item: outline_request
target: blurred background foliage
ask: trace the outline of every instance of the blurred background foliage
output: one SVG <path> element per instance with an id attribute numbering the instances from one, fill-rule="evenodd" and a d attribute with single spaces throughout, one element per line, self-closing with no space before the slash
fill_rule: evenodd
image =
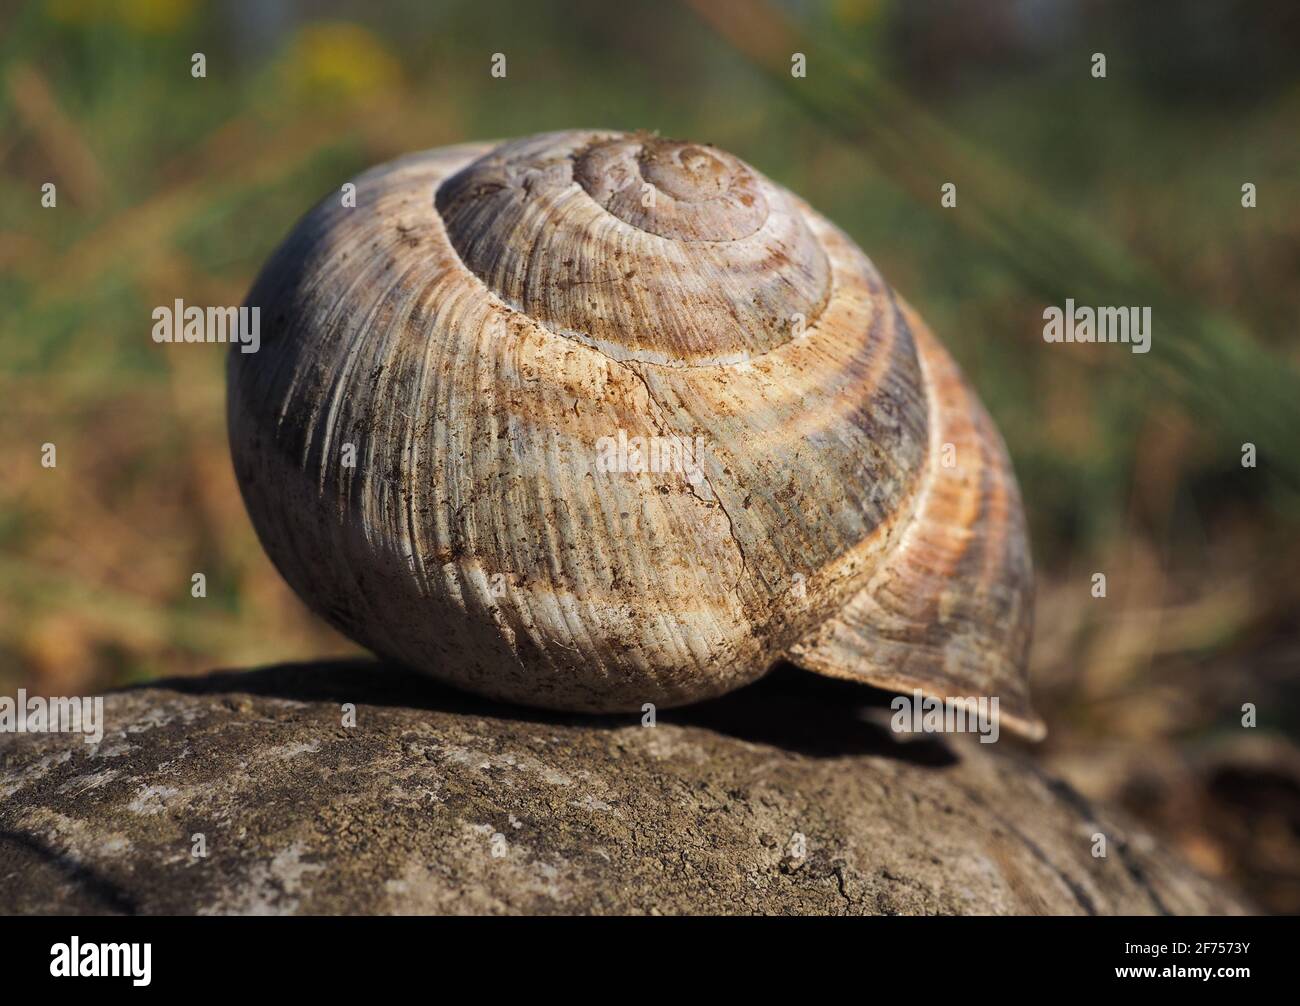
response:
<path id="1" fill-rule="evenodd" d="M 1300 911 L 1300 382 L 1300 7 L 1287 1 L 900 0 L 497 3 L 475 0 L 374 4 L 272 0 L 49 0 L 0 9 L 0 690 L 78 694 L 165 675 L 346 653 L 353 647 L 305 612 L 265 559 L 244 514 L 227 458 L 221 348 L 160 348 L 148 337 L 156 304 L 238 304 L 262 261 L 301 213 L 360 169 L 414 148 L 578 126 L 650 129 L 721 145 L 799 193 L 850 232 L 953 350 L 1003 430 L 1022 482 L 1039 575 L 1034 687 L 1053 734 L 1035 753 L 1089 795 L 1122 801 L 1209 872 L 1233 876 L 1268 909 Z M 1042 308 L 1069 295 L 1081 303 L 1154 305 L 1153 351 L 1043 343 Z M 957 184 L 958 208 L 939 208 L 939 183 Z M 1256 703 L 1260 727 L 1242 730 L 1241 703 Z M 807 79 L 788 74 L 793 51 L 807 54 Z M 208 598 L 190 597 L 192 573 L 206 573 Z M 40 207 L 43 183 L 57 184 L 58 208 Z M 1241 207 L 1242 183 L 1258 186 L 1258 208 Z M 1107 574 L 1108 598 L 1091 597 L 1091 575 Z M 1106 80 L 1088 73 L 1096 51 L 1107 54 Z M 489 75 L 494 52 L 507 54 L 507 78 Z M 1244 441 L 1259 449 L 1258 468 L 1242 468 Z M 207 78 L 190 76 L 193 52 L 206 54 Z M 57 446 L 58 468 L 40 467 L 45 442 Z"/>

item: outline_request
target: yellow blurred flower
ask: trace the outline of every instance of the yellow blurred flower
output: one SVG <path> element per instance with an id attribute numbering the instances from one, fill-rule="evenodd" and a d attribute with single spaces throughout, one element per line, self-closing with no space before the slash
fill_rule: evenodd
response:
<path id="1" fill-rule="evenodd" d="M 287 85 L 297 91 L 336 96 L 357 97 L 387 90 L 396 84 L 400 76 L 400 65 L 375 35 L 360 26 L 344 22 L 328 22 L 307 26 L 296 35 L 283 57 L 280 68 Z"/>

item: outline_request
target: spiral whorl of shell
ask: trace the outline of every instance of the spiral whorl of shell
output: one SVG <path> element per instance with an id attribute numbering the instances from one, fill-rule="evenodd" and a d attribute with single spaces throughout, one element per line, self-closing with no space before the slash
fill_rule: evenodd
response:
<path id="1" fill-rule="evenodd" d="M 460 259 L 504 302 L 556 332 L 593 346 L 615 359 L 683 366 L 741 362 L 790 341 L 795 316 L 810 320 L 820 312 L 830 293 L 829 264 L 803 217 L 781 190 L 764 182 L 737 158 L 711 148 L 654 138 L 572 133 L 545 135 L 507 143 L 457 173 L 438 189 L 436 206 Z"/>
<path id="2" fill-rule="evenodd" d="M 248 299 L 263 310 L 262 352 L 230 355 L 230 432 L 236 471 L 260 539 L 290 584 L 333 624 L 375 651 L 472 690 L 513 701 L 572 710 L 637 710 L 714 696 L 760 676 L 781 657 L 828 674 L 946 697 L 999 696 L 1004 723 L 1029 735 L 1042 730 L 1027 701 L 1024 667 L 1030 620 L 1030 567 L 1017 488 L 999 436 L 949 357 L 849 239 L 789 192 L 718 149 L 634 134 L 576 131 L 415 154 L 359 176 L 355 208 L 328 199 L 306 216 L 264 269 Z"/>

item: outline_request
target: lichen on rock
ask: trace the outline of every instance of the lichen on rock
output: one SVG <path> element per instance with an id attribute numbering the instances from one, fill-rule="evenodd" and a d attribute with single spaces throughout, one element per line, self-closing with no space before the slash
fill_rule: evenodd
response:
<path id="1" fill-rule="evenodd" d="M 651 728 L 638 717 L 566 716 L 492 704 L 368 661 L 334 661 L 160 682 L 106 696 L 104 738 L 96 745 L 70 734 L 0 736 L 0 911 L 27 913 L 600 913 L 927 914 L 931 913 L 1210 914 L 1246 911 L 1243 901 L 1195 873 L 1126 821 L 1090 804 L 1017 753 L 993 753 L 975 742 L 900 741 L 862 712 L 872 692 L 790 670 L 704 705 L 660 713 Z M 1107 856 L 1093 857 L 1096 834 L 1106 835 Z"/>

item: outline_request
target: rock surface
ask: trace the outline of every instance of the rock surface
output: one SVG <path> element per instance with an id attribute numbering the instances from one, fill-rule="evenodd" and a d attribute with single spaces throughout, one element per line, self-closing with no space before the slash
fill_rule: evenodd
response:
<path id="1" fill-rule="evenodd" d="M 95 745 L 74 734 L 0 735 L 0 911 L 30 913 L 916 913 L 1209 914 L 1246 911 L 1243 901 L 1199 876 L 1121 819 L 1089 803 L 1001 744 L 898 740 L 880 724 L 889 711 L 863 705 L 879 696 L 858 687 L 787 670 L 711 704 L 661 713 L 653 729 L 634 718 L 567 717 L 489 704 L 369 661 L 335 661 L 163 682 L 106 696 L 104 739 Z M 1107 836 L 1107 857 L 1091 855 L 1097 832 Z M 344 725 L 345 703 L 355 704 L 355 726 Z"/>

